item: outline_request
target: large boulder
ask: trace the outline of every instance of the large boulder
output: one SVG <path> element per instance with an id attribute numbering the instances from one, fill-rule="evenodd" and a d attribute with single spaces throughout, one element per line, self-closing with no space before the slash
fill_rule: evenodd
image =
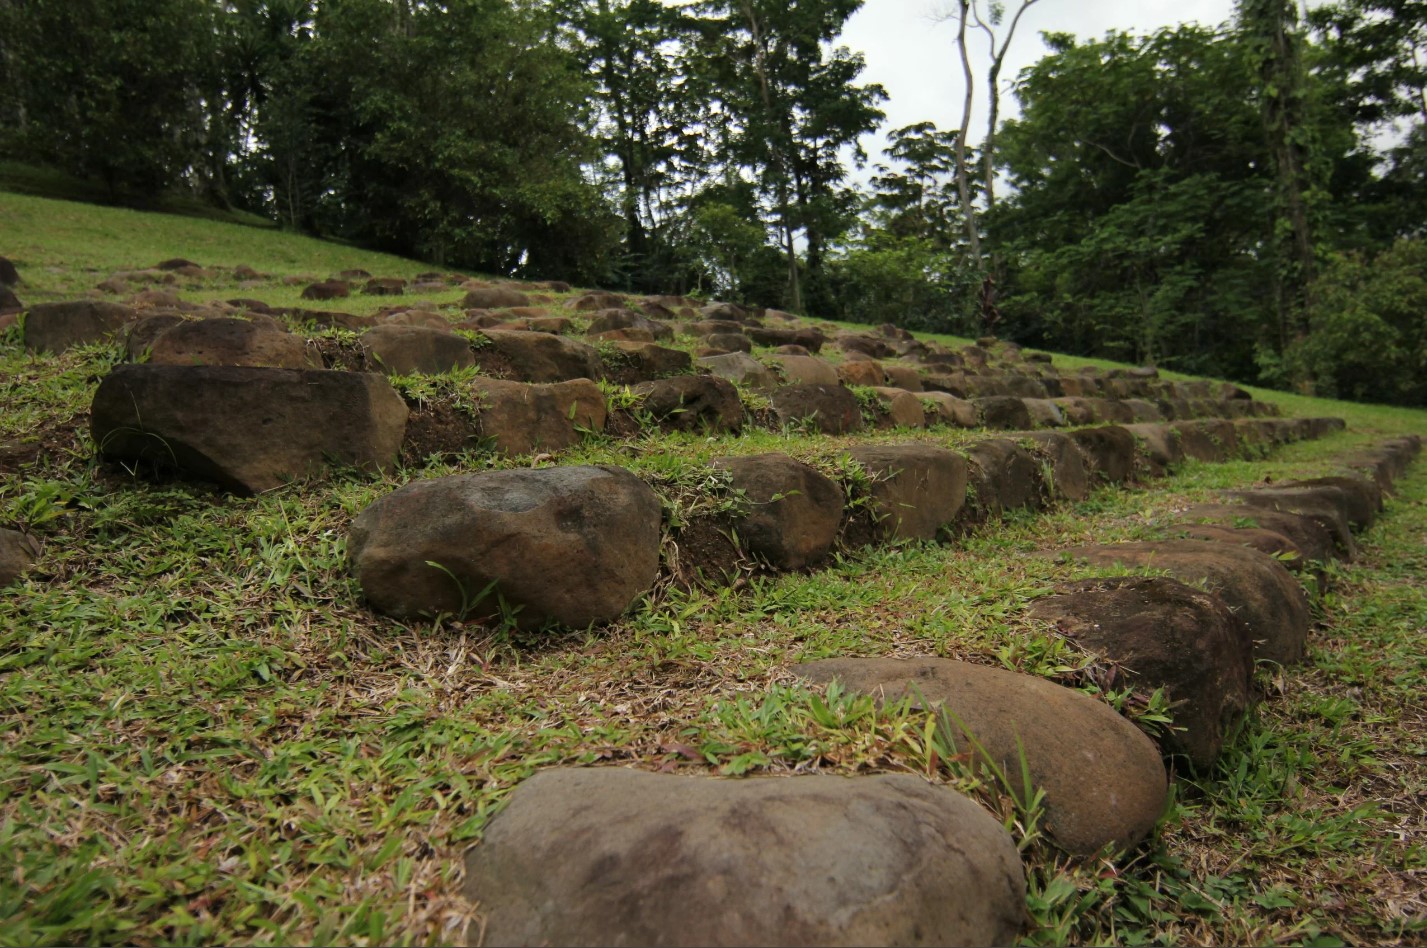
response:
<path id="1" fill-rule="evenodd" d="M 1273 557 L 1245 546 L 1193 540 L 1167 540 L 1152 542 L 1134 542 L 1074 548 L 1060 554 L 1069 559 L 1097 566 L 1117 566 L 1157 569 L 1182 582 L 1201 585 L 1221 598 L 1245 623 L 1254 642 L 1254 658 L 1286 665 L 1303 659 L 1310 620 L 1308 601 L 1303 589 L 1289 571 Z"/>
<path id="2" fill-rule="evenodd" d="M 495 374 L 504 375 L 519 381 L 548 383 L 581 378 L 599 380 L 603 374 L 602 362 L 596 349 L 586 344 L 552 334 L 536 332 L 486 330 L 483 334 L 489 342 L 475 348 L 476 362 Z"/>
<path id="3" fill-rule="evenodd" d="M 715 468 L 728 472 L 730 487 L 741 494 L 742 506 L 734 521 L 734 528 L 744 549 L 776 570 L 795 570 L 816 564 L 832 550 L 843 513 L 844 497 L 842 490 L 834 481 L 807 465 L 783 454 L 769 454 L 720 458 L 711 462 Z"/>
<path id="4" fill-rule="evenodd" d="M 470 940 L 488 945 L 767 946 L 840 945 L 994 945 L 1015 943 L 1024 919 L 1025 880 L 1014 843 L 998 821 L 967 798 L 909 773 L 846 777 L 827 775 L 725 779 L 605 768 L 544 770 L 520 785 L 466 858 L 465 894 L 484 912 L 484 925 L 472 924 Z"/>
<path id="5" fill-rule="evenodd" d="M 614 620 L 653 585 L 658 570 L 662 519 L 660 499 L 642 480 L 623 468 L 582 466 L 511 470 L 459 475 L 413 482 L 373 503 L 353 521 L 349 551 L 354 572 L 366 598 L 379 611 L 401 619 L 447 613 L 498 616 L 503 604 L 522 628 L 537 628 L 551 622 L 577 629 Z"/>
<path id="6" fill-rule="evenodd" d="M 472 382 L 471 390 L 476 399 L 476 434 L 485 439 L 497 450 L 511 455 L 521 455 L 562 450 L 578 443 L 586 431 L 603 432 L 607 418 L 607 408 L 599 386 L 588 379 L 579 379 L 560 383 L 534 384 L 482 378 Z"/>
<path id="7" fill-rule="evenodd" d="M 382 468 L 394 465 L 403 439 L 408 412 L 403 400 L 382 377 L 366 373 L 225 366 L 142 365 L 118 365 L 100 382 L 91 408 L 91 432 L 101 454 L 112 459 L 153 463 L 225 485 L 238 493 L 253 494 L 337 467 Z"/>
<path id="8" fill-rule="evenodd" d="M 1218 597 L 1165 577 L 1123 577 L 1081 581 L 1059 587 L 1054 595 L 1032 602 L 1030 615 L 1048 621 L 1078 645 L 1115 663 L 1124 681 L 1140 688 L 1145 694 L 1162 687 L 1173 708 L 1173 725 L 1159 740 L 1166 753 L 1185 756 L 1200 772 L 1212 765 L 1221 752 L 1225 739 L 1254 701 L 1252 643 L 1246 626 Z"/>
<path id="9" fill-rule="evenodd" d="M 941 529 L 953 523 L 966 500 L 968 468 L 965 460 L 952 451 L 922 443 L 864 445 L 851 448 L 847 454 L 869 477 L 874 541 L 935 539 Z"/>
<path id="10" fill-rule="evenodd" d="M 641 410 L 648 412 L 663 428 L 682 431 L 737 432 L 742 428 L 743 405 L 733 384 L 717 376 L 703 375 L 685 375 L 642 383 L 634 387 L 633 391 L 640 399 Z"/>
<path id="11" fill-rule="evenodd" d="M 820 432 L 828 434 L 842 434 L 861 430 L 863 423 L 860 403 L 850 390 L 840 385 L 806 384 L 784 386 L 775 392 L 772 399 L 774 409 L 782 425 L 806 424 Z"/>
<path id="12" fill-rule="evenodd" d="M 1168 784 L 1159 751 L 1149 738 L 1109 706 L 1086 695 L 1038 677 L 946 659 L 837 658 L 797 666 L 793 672 L 820 685 L 839 680 L 848 689 L 896 701 L 909 696 L 919 705 L 944 711 L 951 741 L 976 764 L 989 764 L 1010 777 L 1018 794 L 1023 764 L 1035 785 L 1045 791 L 1046 826 L 1054 841 L 1075 855 L 1096 853 L 1107 845 L 1130 848 L 1153 829 L 1165 806 Z"/>
<path id="13" fill-rule="evenodd" d="M 30 569 L 39 558 L 41 551 L 40 543 L 32 537 L 18 531 L 6 528 L 0 528 L 0 590 L 14 583 Z"/>
<path id="14" fill-rule="evenodd" d="M 469 342 L 465 337 L 445 329 L 388 322 L 372 328 L 362 335 L 361 344 L 368 366 L 392 375 L 437 374 L 475 365 L 475 359 Z"/>
<path id="15" fill-rule="evenodd" d="M 32 352 L 59 354 L 74 346 L 102 341 L 115 335 L 127 324 L 133 321 L 137 315 L 131 308 L 117 303 L 88 300 L 37 304 L 28 309 L 24 326 L 24 345 Z"/>
<path id="16" fill-rule="evenodd" d="M 302 337 L 266 324 L 228 317 L 197 320 L 178 320 L 158 334 L 148 347 L 150 364 L 166 365 L 254 366 L 297 369 L 322 368 L 322 357 L 315 348 L 308 347 Z M 153 316 L 134 326 L 152 323 L 166 317 Z M 134 343 L 135 334 L 131 331 L 130 346 Z"/>

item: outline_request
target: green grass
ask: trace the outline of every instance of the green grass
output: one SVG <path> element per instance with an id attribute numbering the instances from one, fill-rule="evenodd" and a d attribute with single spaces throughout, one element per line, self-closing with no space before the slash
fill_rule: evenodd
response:
<path id="1" fill-rule="evenodd" d="M 367 611 L 346 565 L 346 531 L 356 512 L 410 478 L 532 462 L 480 453 L 417 465 L 380 479 L 340 477 L 240 500 L 199 485 L 147 482 L 95 462 L 83 419 L 96 383 L 119 356 L 115 346 L 89 346 L 58 357 L 24 355 L 14 329 L 0 339 L 0 440 L 44 444 L 41 462 L 0 483 L 0 522 L 30 527 L 47 542 L 40 568 L 0 597 L 0 943 L 452 943 L 474 911 L 459 895 L 460 857 L 514 786 L 540 766 L 606 763 L 714 774 L 911 771 L 976 795 L 1014 830 L 1031 878 L 1029 944 L 1424 942 L 1427 641 L 1427 463 L 1420 462 L 1352 564 L 1336 567 L 1308 664 L 1260 674 L 1267 697 L 1213 774 L 1178 782 L 1175 805 L 1155 838 L 1130 853 L 1073 861 L 1039 836 L 1036 805 L 1014 781 L 984 783 L 947 753 L 936 716 L 792 684 L 790 665 L 833 655 L 925 654 L 962 658 L 1045 676 L 1097 695 L 1153 729 L 1166 710 L 1150 695 L 1100 692 L 1093 660 L 1025 618 L 1025 604 L 1076 573 L 1036 550 L 1161 535 L 1176 509 L 1225 488 L 1332 472 L 1340 455 L 1383 435 L 1427 431 L 1427 414 L 1260 392 L 1290 414 L 1343 415 L 1350 430 L 1255 461 L 1185 465 L 1172 479 L 998 522 L 958 541 L 849 551 L 811 574 L 746 578 L 737 590 L 664 591 L 620 622 L 599 630 L 539 634 L 457 621 L 399 623 Z M 410 275 L 429 267 L 275 232 L 0 194 L 7 244 L 37 300 L 84 292 L 106 274 L 175 256 L 280 274 L 364 268 L 378 275 Z M 856 439 L 753 430 L 738 437 L 651 435 L 625 440 L 593 436 L 555 463 L 618 463 L 644 473 L 676 508 L 703 496 L 702 461 L 721 454 L 785 450 L 848 480 L 840 452 Z M 864 435 L 962 445 L 972 432 Z M 182 291 L 191 298 L 235 296 L 237 287 L 221 278 Z M 292 288 L 270 286 L 242 294 L 296 299 Z M 410 381 L 413 393 L 443 398 L 442 387 Z M 354 298 L 344 304 L 361 312 L 391 300 Z"/>

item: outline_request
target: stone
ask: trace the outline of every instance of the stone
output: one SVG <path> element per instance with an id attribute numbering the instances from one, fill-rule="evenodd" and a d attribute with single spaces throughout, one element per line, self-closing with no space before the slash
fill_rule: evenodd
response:
<path id="1" fill-rule="evenodd" d="M 915 393 L 922 392 L 925 386 L 922 375 L 919 370 L 912 366 L 895 362 L 883 363 L 883 371 L 886 376 L 888 385 Z"/>
<path id="2" fill-rule="evenodd" d="M 362 292 L 366 295 L 387 296 L 397 296 L 404 295 L 407 284 L 405 280 L 400 278 L 372 278 L 367 280 Z"/>
<path id="3" fill-rule="evenodd" d="M 809 356 L 785 355 L 775 355 L 771 358 L 780 365 L 784 382 L 790 385 L 813 385 L 836 386 L 840 384 L 837 372 L 830 364 L 820 359 Z"/>
<path id="4" fill-rule="evenodd" d="M 1204 584 L 1204 588 L 1220 597 L 1244 622 L 1254 642 L 1254 658 L 1286 665 L 1303 660 L 1310 622 L 1309 605 L 1303 589 L 1285 567 L 1270 556 L 1244 546 L 1191 540 L 1169 540 L 1152 542 L 1134 542 L 1075 548 L 1061 552 L 1066 559 L 1098 566 L 1162 569 L 1173 578 L 1192 585 Z"/>
<path id="5" fill-rule="evenodd" d="M 477 402 L 476 433 L 489 441 L 496 450 L 512 455 L 522 455 L 563 450 L 578 443 L 586 431 L 603 432 L 607 418 L 607 409 L 602 392 L 595 382 L 585 379 L 546 384 L 534 384 L 482 378 L 472 382 L 471 391 Z"/>
<path id="6" fill-rule="evenodd" d="M 196 320 L 180 320 L 158 334 L 148 347 L 150 365 L 261 366 L 296 369 L 322 368 L 321 354 L 314 348 L 308 347 L 303 337 L 251 321 L 230 316 Z M 130 345 L 134 345 L 134 331 L 130 332 Z"/>
<path id="7" fill-rule="evenodd" d="M 1041 398 L 1023 398 L 1022 401 L 1028 411 L 1032 426 L 1038 428 L 1056 428 L 1064 426 L 1066 422 L 1065 417 L 1060 407 L 1053 400 Z"/>
<path id="8" fill-rule="evenodd" d="M 823 333 L 813 328 L 802 328 L 788 329 L 770 328 L 752 325 L 746 325 L 743 332 L 757 344 L 767 346 L 798 345 L 815 354 L 819 352 L 826 339 Z"/>
<path id="9" fill-rule="evenodd" d="M 1250 508 L 1295 514 L 1311 518 L 1322 526 L 1332 538 L 1338 555 L 1349 560 L 1357 553 L 1350 523 L 1344 511 L 1341 496 L 1320 490 L 1264 487 L 1250 490 L 1225 491 L 1224 498 Z"/>
<path id="10" fill-rule="evenodd" d="M 1023 759 L 1034 785 L 1045 791 L 1046 829 L 1058 845 L 1072 854 L 1089 855 L 1109 845 L 1127 849 L 1148 836 L 1167 803 L 1168 781 L 1158 748 L 1146 735 L 1106 704 L 1077 691 L 1034 676 L 946 659 L 834 658 L 796 666 L 792 672 L 819 685 L 839 680 L 846 689 L 892 701 L 910 696 L 918 707 L 944 710 L 956 744 L 978 764 L 990 763 L 1008 775 L 1020 775 Z"/>
<path id="11" fill-rule="evenodd" d="M 635 384 L 690 373 L 693 365 L 691 356 L 685 351 L 668 348 L 651 343 L 614 342 L 612 351 L 606 348 L 603 360 L 605 377 L 620 384 Z"/>
<path id="12" fill-rule="evenodd" d="M 1174 533 L 1189 538 L 1244 546 L 1272 556 L 1293 572 L 1301 572 L 1309 565 L 1300 548 L 1288 537 L 1275 531 L 1258 528 L 1225 526 L 1217 524 L 1187 524 L 1174 527 Z"/>
<path id="13" fill-rule="evenodd" d="M 21 532 L 7 528 L 0 528 L 0 590 L 17 582 L 37 561 L 41 553 L 41 547 L 37 539 Z"/>
<path id="14" fill-rule="evenodd" d="M 1040 460 L 1016 442 L 1005 438 L 992 438 L 973 443 L 967 448 L 969 488 L 968 513 L 972 518 L 998 515 L 1008 510 L 1042 508 L 1045 503 L 1044 476 Z"/>
<path id="15" fill-rule="evenodd" d="M 1202 525 L 1216 525 L 1224 528 L 1260 530 L 1284 537 L 1308 562 L 1326 562 L 1334 557 L 1336 548 L 1333 537 L 1318 521 L 1304 515 L 1236 504 L 1201 504 L 1189 507 L 1180 513 L 1181 523 L 1187 526 Z"/>
<path id="16" fill-rule="evenodd" d="M 547 383 L 581 378 L 599 380 L 604 373 L 597 349 L 578 341 L 547 333 L 512 331 L 486 330 L 482 334 L 490 341 L 488 345 L 477 345 L 475 352 L 476 363 L 492 370 L 492 374 L 501 374 L 495 370 L 508 365 L 513 378 L 520 381 Z M 495 365 L 486 364 L 494 357 Z"/>
<path id="17" fill-rule="evenodd" d="M 370 505 L 353 522 L 349 547 L 352 568 L 366 598 L 377 611 L 398 618 L 451 614 L 490 617 L 500 614 L 502 601 L 522 629 L 538 628 L 550 623 L 578 629 L 615 620 L 654 584 L 658 571 L 662 520 L 660 499 L 643 481 L 622 467 L 572 466 L 485 472 L 414 481 Z"/>
<path id="18" fill-rule="evenodd" d="M 0 286 L 12 288 L 18 287 L 21 283 L 17 267 L 12 261 L 0 255 Z"/>
<path id="19" fill-rule="evenodd" d="M 1075 644 L 1114 662 L 1120 677 L 1114 687 L 1132 683 L 1144 696 L 1162 687 L 1173 709 L 1173 727 L 1164 730 L 1159 742 L 1166 754 L 1186 757 L 1197 771 L 1203 772 L 1218 759 L 1226 739 L 1254 702 L 1252 640 L 1242 621 L 1218 597 L 1172 579 L 1157 577 L 1121 577 L 1081 581 L 1058 587 L 1055 595 L 1033 601 L 1029 615 L 1050 622 Z"/>
<path id="20" fill-rule="evenodd" d="M 839 381 L 848 386 L 877 387 L 886 385 L 886 377 L 881 364 L 869 359 L 864 361 L 846 361 L 836 366 L 835 370 Z"/>
<path id="21" fill-rule="evenodd" d="M 835 337 L 835 343 L 845 352 L 859 352 L 876 359 L 891 358 L 897 354 L 896 349 L 883 337 L 866 333 L 841 333 Z"/>
<path id="22" fill-rule="evenodd" d="M 254 367 L 153 365 L 118 365 L 100 382 L 91 407 L 91 433 L 100 453 L 110 459 L 153 464 L 223 484 L 238 493 L 251 494 L 276 488 L 292 480 L 324 473 L 334 467 L 355 467 L 367 470 L 395 466 L 409 412 L 401 398 L 381 376 L 363 373 Z"/>
<path id="23" fill-rule="evenodd" d="M 1029 433 L 1025 438 L 1024 445 L 1042 464 L 1042 489 L 1049 499 L 1077 502 L 1088 498 L 1091 490 L 1091 469 L 1085 456 L 1073 438 L 1063 433 L 1046 431 Z"/>
<path id="24" fill-rule="evenodd" d="M 366 331 L 361 338 L 361 346 L 368 367 L 389 375 L 436 374 L 473 366 L 476 360 L 467 339 L 451 331 L 415 325 L 384 323 Z"/>
<path id="25" fill-rule="evenodd" d="M 475 287 L 468 289 L 460 304 L 463 309 L 489 309 L 518 307 L 530 305 L 530 300 L 525 293 L 507 287 Z"/>
<path id="26" fill-rule="evenodd" d="M 379 326 L 416 327 L 452 333 L 453 329 L 452 323 L 439 313 L 421 309 L 405 309 L 383 314 L 375 324 Z"/>
<path id="27" fill-rule="evenodd" d="M 742 503 L 734 520 L 734 527 L 741 546 L 749 553 L 780 571 L 798 570 L 817 564 L 831 552 L 843 514 L 844 493 L 837 483 L 805 464 L 783 454 L 769 454 L 719 458 L 711 462 L 712 466 L 729 474 L 729 487 L 742 494 Z"/>
<path id="28" fill-rule="evenodd" d="M 0 315 L 14 315 L 24 310 L 24 306 L 11 287 L 0 285 Z"/>
<path id="29" fill-rule="evenodd" d="M 697 360 L 697 365 L 714 375 L 745 386 L 755 391 L 770 392 L 779 387 L 779 381 L 774 371 L 750 356 L 743 353 L 735 352 L 723 355 L 709 356 Z"/>
<path id="30" fill-rule="evenodd" d="M 1068 433 L 1085 454 L 1090 463 L 1091 470 L 1096 479 L 1108 484 L 1119 484 L 1128 480 L 1133 475 L 1136 453 L 1136 443 L 1133 435 L 1123 427 L 1111 425 L 1078 430 Z"/>
<path id="31" fill-rule="evenodd" d="M 1123 427 L 1135 438 L 1137 457 L 1143 462 L 1150 473 L 1156 476 L 1165 474 L 1182 460 L 1184 456 L 1179 444 L 1177 434 L 1172 426 L 1160 423 L 1127 424 Z"/>
<path id="32" fill-rule="evenodd" d="M 583 294 L 571 303 L 572 310 L 579 312 L 585 312 L 624 308 L 627 302 L 626 298 L 618 294 L 600 291 Z"/>
<path id="33" fill-rule="evenodd" d="M 326 301 L 334 299 L 345 298 L 350 295 L 350 284 L 342 280 L 329 280 L 312 284 L 306 287 L 301 294 L 301 299 L 316 301 Z"/>
<path id="34" fill-rule="evenodd" d="M 96 301 L 71 301 L 37 304 L 28 309 L 24 326 L 24 344 L 31 352 L 59 354 L 74 346 L 103 341 L 117 334 L 122 328 L 135 319 L 137 314 L 128 307 L 117 303 Z"/>
<path id="35" fill-rule="evenodd" d="M 982 427 L 1006 430 L 1019 430 L 1031 427 L 1031 416 L 1023 400 L 1018 397 L 1006 396 L 973 397 L 972 402 L 976 409 Z"/>
<path id="36" fill-rule="evenodd" d="M 929 422 L 939 423 L 961 428 L 976 428 L 979 422 L 974 405 L 969 401 L 944 392 L 933 391 L 921 393 L 919 397 L 925 405 L 929 405 Z"/>
<path id="37" fill-rule="evenodd" d="M 892 427 L 915 428 L 926 428 L 926 413 L 918 396 L 904 390 L 885 387 L 876 387 L 871 390 L 876 398 L 881 412 L 885 415 L 885 419 Z"/>
<path id="38" fill-rule="evenodd" d="M 470 945 L 788 946 L 1012 944 L 1017 940 L 1025 914 L 1025 880 L 1014 842 L 997 820 L 963 795 L 910 774 L 725 778 L 652 773 L 621 768 L 558 768 L 540 772 L 518 786 L 465 859 L 465 895 L 485 912 L 483 922 L 471 924 Z"/>
<path id="39" fill-rule="evenodd" d="M 934 540 L 941 530 L 954 523 L 967 497 L 968 465 L 962 457 L 949 450 L 922 443 L 886 445 L 860 445 L 850 449 L 847 454 L 869 475 L 874 542 L 901 540 Z"/>
<path id="40" fill-rule="evenodd" d="M 1222 419 L 1195 420 L 1177 421 L 1174 425 L 1182 451 L 1186 457 L 1207 462 L 1221 462 L 1237 456 L 1239 452 L 1237 429 L 1231 421 Z"/>
<path id="41" fill-rule="evenodd" d="M 152 269 L 163 271 L 178 271 L 190 269 L 202 269 L 201 265 L 185 258 L 172 258 L 162 261 L 155 265 Z"/>
<path id="42" fill-rule="evenodd" d="M 751 352 L 753 344 L 749 338 L 741 333 L 717 332 L 704 337 L 705 344 L 709 347 L 727 352 Z"/>
<path id="43" fill-rule="evenodd" d="M 808 424 L 815 430 L 827 434 L 843 434 L 861 430 L 863 423 L 860 404 L 851 391 L 840 385 L 814 384 L 786 385 L 776 390 L 772 397 L 773 407 L 781 425 Z"/>
<path id="44" fill-rule="evenodd" d="M 1286 482 L 1269 489 L 1280 491 L 1295 491 L 1306 490 L 1320 492 L 1338 504 L 1352 529 L 1360 530 L 1369 528 L 1383 508 L 1382 490 L 1372 479 L 1359 475 L 1339 475 Z"/>
<path id="45" fill-rule="evenodd" d="M 126 356 L 129 361 L 146 361 L 153 345 L 162 334 L 185 321 L 185 317 L 177 313 L 156 313 L 141 318 L 129 325 L 125 341 Z"/>
<path id="46" fill-rule="evenodd" d="M 733 384 L 717 376 L 701 375 L 687 375 L 641 383 L 632 389 L 641 400 L 640 409 L 649 412 L 664 429 L 718 433 L 737 433 L 742 429 L 743 405 Z"/>
<path id="47" fill-rule="evenodd" d="M 699 308 L 699 315 L 704 320 L 718 320 L 742 323 L 750 319 L 748 311 L 736 304 L 715 301 Z"/>
<path id="48" fill-rule="evenodd" d="M 649 333 L 652 340 L 671 340 L 674 335 L 673 329 L 667 324 L 627 309 L 607 309 L 595 313 L 587 332 L 590 335 L 616 330 L 640 329 Z"/>

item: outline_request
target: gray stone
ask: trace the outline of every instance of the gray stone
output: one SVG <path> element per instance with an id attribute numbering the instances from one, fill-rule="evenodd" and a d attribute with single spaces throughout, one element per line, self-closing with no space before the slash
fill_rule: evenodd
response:
<path id="1" fill-rule="evenodd" d="M 578 466 L 484 472 L 416 481 L 373 503 L 353 521 L 349 551 L 354 571 L 367 599 L 378 611 L 398 618 L 463 613 L 484 617 L 496 616 L 502 599 L 522 628 L 537 628 L 549 623 L 578 628 L 614 620 L 654 584 L 659 564 L 662 513 L 659 499 L 643 481 L 623 468 Z"/>
<path id="2" fill-rule="evenodd" d="M 607 945 L 618 946 L 991 945 L 1015 943 L 1024 917 L 1025 879 L 1014 844 L 999 822 L 966 797 L 909 774 L 846 777 L 822 775 L 733 779 L 662 774 L 610 768 L 544 770 L 520 785 L 466 858 L 465 894 L 484 911 L 484 926 L 471 925 L 470 944 L 501 945 Z"/>
<path id="3" fill-rule="evenodd" d="M 117 365 L 99 385 L 91 409 L 91 435 L 101 454 L 112 459 L 151 463 L 217 482 L 245 495 L 271 489 L 295 479 L 321 474 L 334 467 L 383 468 L 395 465 L 409 412 L 401 398 L 382 377 L 366 373 L 246 367 L 143 365 Z"/>
<path id="4" fill-rule="evenodd" d="M 32 306 L 25 317 L 24 342 L 27 349 L 34 352 L 59 354 L 74 346 L 102 341 L 114 336 L 127 324 L 133 321 L 137 315 L 131 308 L 116 303 L 96 301 L 71 301 L 39 304 Z"/>

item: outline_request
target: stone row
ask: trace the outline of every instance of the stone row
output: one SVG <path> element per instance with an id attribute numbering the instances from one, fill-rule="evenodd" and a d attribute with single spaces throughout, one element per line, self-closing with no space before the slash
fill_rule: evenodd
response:
<path id="1" fill-rule="evenodd" d="M 467 933 L 470 944 L 708 944 L 712 945 L 1011 944 L 1023 932 L 1025 881 L 1014 841 L 998 820 L 955 792 L 910 775 L 761 777 L 732 780 L 607 768 L 554 768 L 521 783 L 465 859 L 465 892 L 483 914 Z M 1032 613 L 1122 666 L 1137 686 L 1167 688 L 1182 732 L 1170 731 L 1160 746 L 1102 701 L 1041 678 L 947 659 L 836 658 L 794 668 L 800 679 L 936 711 L 945 737 L 1005 792 L 1043 799 L 1046 830 L 1062 849 L 1081 856 L 1133 846 L 1151 832 L 1166 804 L 1169 780 L 1161 755 L 1201 765 L 1211 761 L 1224 732 L 1248 707 L 1255 640 L 1228 587 L 1200 589 L 1160 576 L 1074 582 L 1033 604 Z M 1267 510 L 1315 522 L 1324 506 L 1360 528 L 1370 522 L 1392 480 L 1420 450 L 1419 438 L 1390 441 L 1348 461 L 1361 473 L 1239 492 L 1240 510 Z M 1227 536 L 1196 542 L 1201 558 L 1267 557 L 1253 549 L 1250 527 L 1243 546 Z M 1178 560 L 1168 571 L 1189 581 L 1204 578 Z M 1258 577 L 1249 576 L 1235 590 L 1251 588 Z"/>
<path id="2" fill-rule="evenodd" d="M 491 617 L 497 607 L 516 610 L 517 624 L 532 629 L 551 622 L 577 627 L 614 620 L 653 587 L 658 577 L 665 520 L 660 497 L 645 481 L 618 467 L 555 467 L 456 475 L 414 482 L 374 502 L 354 521 L 349 552 L 364 595 L 377 610 L 400 619 L 458 613 Z M 725 559 L 712 558 L 702 578 L 677 572 L 674 579 L 719 582 L 742 553 L 772 571 L 815 567 L 841 540 L 845 545 L 934 539 L 1008 510 L 1040 508 L 1058 499 L 1083 500 L 1094 482 L 1122 483 L 1138 470 L 1155 471 L 1144 444 L 1174 445 L 1176 456 L 1222 461 L 1239 450 L 1315 437 L 1343 426 L 1338 419 L 1248 419 L 1213 423 L 1216 437 L 1184 438 L 1170 426 L 1112 426 L 981 440 L 961 453 L 925 442 L 857 445 L 845 453 L 855 478 L 845 487 L 806 463 L 778 453 L 715 459 L 707 536 L 723 537 Z M 737 535 L 741 550 L 726 537 Z"/>

